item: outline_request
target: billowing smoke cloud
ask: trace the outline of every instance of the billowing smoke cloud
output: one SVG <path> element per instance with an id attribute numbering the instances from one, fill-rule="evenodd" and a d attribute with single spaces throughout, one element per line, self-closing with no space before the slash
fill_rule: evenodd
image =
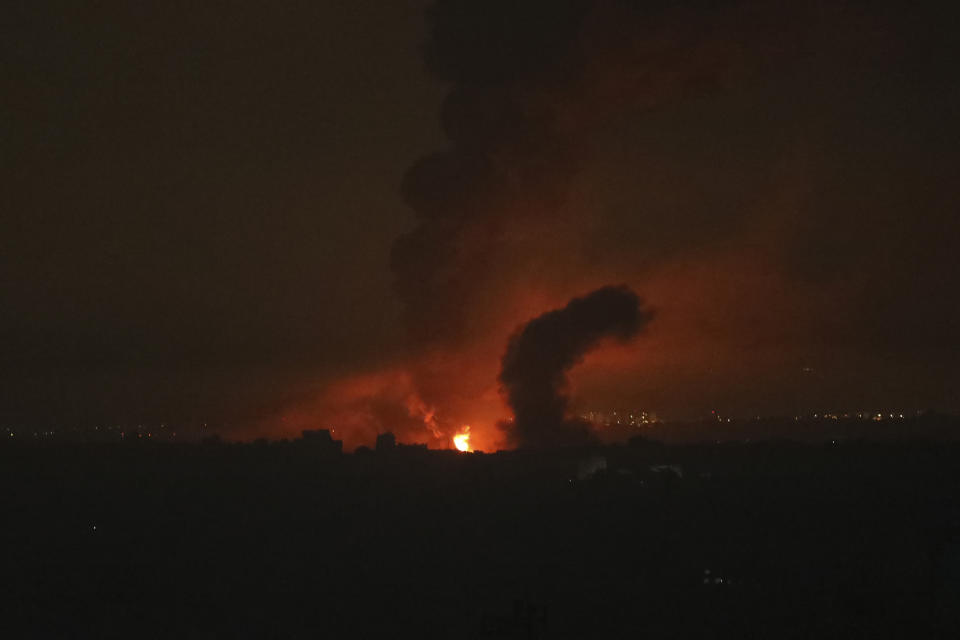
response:
<path id="1" fill-rule="evenodd" d="M 568 398 L 565 392 L 567 372 L 604 339 L 611 338 L 625 341 L 638 333 L 652 319 L 652 312 L 642 307 L 639 297 L 624 285 L 599 289 L 583 297 L 573 299 L 564 308 L 547 312 L 524 325 L 511 339 L 503 359 L 500 377 L 509 405 L 514 413 L 514 423 L 504 425 L 512 445 L 533 447 L 562 446 L 587 443 L 592 439 L 587 423 L 567 417 Z"/>
<path id="2" fill-rule="evenodd" d="M 391 258 L 394 286 L 402 305 L 406 350 L 397 366 L 410 374 L 411 393 L 423 407 L 422 437 L 433 446 L 448 446 L 456 430 L 469 423 L 478 439 L 487 431 L 491 440 L 500 435 L 493 426 L 508 413 L 504 406 L 475 398 L 496 396 L 497 353 L 520 318 L 529 318 L 568 299 L 573 291 L 591 289 L 615 277 L 637 282 L 636 273 L 612 263 L 608 269 L 593 257 L 604 252 L 604 242 L 590 242 L 591 227 L 602 214 L 602 201 L 588 197 L 598 144 L 620 118 L 661 109 L 686 97 L 714 92 L 782 68 L 794 54 L 812 46 L 805 36 L 825 12 L 825 2 L 771 3 L 760 0 L 681 0 L 642 2 L 631 0 L 436 0 L 428 10 L 428 34 L 424 49 L 428 70 L 449 88 L 440 115 L 447 146 L 414 162 L 404 177 L 401 194 L 415 214 L 415 225 L 394 243 Z M 646 202 L 628 202 L 637 215 L 651 215 Z"/>
<path id="3" fill-rule="evenodd" d="M 419 219 L 416 227 L 395 242 L 391 262 L 397 291 L 404 304 L 405 322 L 414 347 L 457 345 L 477 333 L 468 316 L 479 299 L 499 299 L 518 270 L 508 245 L 517 240 L 516 227 L 552 224 L 562 217 L 569 186 L 583 164 L 591 128 L 619 111 L 656 106 L 674 97 L 726 81 L 725 77 L 740 67 L 741 35 L 729 25 L 750 20 L 730 9 L 743 3 L 725 2 L 725 11 L 701 11 L 703 2 L 638 3 L 626 1 L 558 0 L 439 0 L 429 10 L 430 35 L 424 51 L 429 70 L 451 86 L 440 116 L 450 146 L 417 161 L 405 175 L 402 194 Z"/>
<path id="4" fill-rule="evenodd" d="M 732 11 L 692 13 L 674 3 L 578 0 L 437 0 L 428 11 L 429 34 L 424 50 L 428 70 L 451 87 L 440 112 L 448 146 L 415 162 L 404 177 L 401 193 L 418 218 L 415 227 L 395 241 L 391 257 L 394 285 L 402 304 L 410 359 L 423 362 L 423 353 L 455 354 L 484 341 L 489 345 L 501 343 L 519 317 L 529 317 L 529 298 L 538 292 L 552 299 L 568 298 L 566 271 L 578 272 L 582 222 L 568 205 L 571 187 L 588 159 L 591 135 L 611 114 L 661 105 L 682 95 L 725 83 L 731 69 L 740 69 L 740 45 L 729 25 L 742 23 Z M 431 365 L 455 359 L 427 357 L 428 368 L 411 368 L 417 393 L 429 406 L 437 408 L 437 423 L 445 433 L 473 416 L 450 416 L 450 398 L 481 394 L 483 389 L 464 377 L 459 369 L 438 371 Z M 495 377 L 497 362 L 489 360 L 489 382 Z M 573 286 L 597 286 L 595 281 Z"/>

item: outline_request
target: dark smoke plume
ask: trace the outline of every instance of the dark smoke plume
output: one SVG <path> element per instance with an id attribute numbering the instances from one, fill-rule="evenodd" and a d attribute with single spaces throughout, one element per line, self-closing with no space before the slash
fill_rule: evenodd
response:
<path id="1" fill-rule="evenodd" d="M 524 220 L 550 225 L 560 213 L 572 180 L 580 172 L 591 129 L 614 112 L 660 105 L 672 99 L 722 83 L 738 67 L 743 35 L 729 26 L 753 22 L 733 10 L 743 3 L 731 0 L 720 1 L 725 10 L 704 10 L 704 0 L 641 3 L 629 0 L 438 0 L 428 10 L 429 34 L 424 50 L 427 67 L 433 75 L 450 86 L 440 117 L 449 146 L 419 160 L 407 171 L 402 188 L 405 201 L 416 213 L 418 225 L 395 242 L 391 258 L 396 290 L 404 305 L 405 323 L 414 347 L 456 345 L 469 336 L 465 320 L 480 291 L 497 290 L 514 279 L 501 255 L 511 255 L 509 228 Z"/>
<path id="2" fill-rule="evenodd" d="M 561 446 L 589 443 L 592 438 L 588 424 L 567 417 L 568 398 L 564 392 L 567 372 L 606 337 L 625 341 L 637 334 L 652 318 L 652 312 L 643 307 L 637 295 L 625 286 L 609 286 L 570 301 L 564 308 L 548 312 L 528 322 L 511 338 L 502 362 L 502 368 L 499 378 L 515 418 L 512 425 L 507 425 L 508 438 L 514 446 L 538 447 Z"/>
<path id="3" fill-rule="evenodd" d="M 685 98 L 723 90 L 780 67 L 785 54 L 803 44 L 808 25 L 822 13 L 816 7 L 825 0 L 779 3 L 754 0 L 435 0 L 427 10 L 428 30 L 423 49 L 427 70 L 449 88 L 439 116 L 447 144 L 415 162 L 404 175 L 401 194 L 415 215 L 415 226 L 396 240 L 391 255 L 393 283 L 402 307 L 406 349 L 417 357 L 441 355 L 411 371 L 415 392 L 435 413 L 439 431 L 448 431 L 450 398 L 464 394 L 464 378 L 443 367 L 444 357 L 503 331 L 503 318 L 514 317 L 524 292 L 564 287 L 563 271 L 581 272 L 578 265 L 593 248 L 580 246 L 590 222 L 574 197 L 591 159 L 593 145 L 622 114 L 660 109 Z"/>

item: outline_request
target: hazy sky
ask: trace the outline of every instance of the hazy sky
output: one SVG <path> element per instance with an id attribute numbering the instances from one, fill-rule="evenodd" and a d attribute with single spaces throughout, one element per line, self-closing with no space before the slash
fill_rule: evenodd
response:
<path id="1" fill-rule="evenodd" d="M 445 0 L 428 22 L 424 2 L 63 2 L 39 0 L 8 7 L 0 27 L 0 65 L 5 99 L 0 104 L 0 422 L 54 421 L 201 420 L 245 426 L 309 406 L 317 395 L 334 405 L 349 380 L 374 380 L 344 408 L 384 422 L 359 399 L 402 383 L 399 395 L 380 399 L 421 423 L 411 397 L 450 424 L 496 418 L 496 372 L 510 332 L 521 322 L 601 285 L 627 283 L 658 311 L 646 332 L 627 348 L 600 350 L 573 375 L 575 405 L 641 406 L 667 415 L 694 416 L 715 407 L 733 413 L 885 407 L 960 409 L 960 270 L 957 266 L 957 89 L 951 11 L 886 3 L 525 2 Z"/>

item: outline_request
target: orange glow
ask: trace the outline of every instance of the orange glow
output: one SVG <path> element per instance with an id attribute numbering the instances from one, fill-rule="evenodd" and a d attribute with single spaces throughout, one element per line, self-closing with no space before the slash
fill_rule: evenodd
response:
<path id="1" fill-rule="evenodd" d="M 470 429 L 469 425 L 465 425 L 462 430 L 453 437 L 453 442 L 456 449 L 463 452 L 468 452 L 472 450 L 469 443 L 470 437 Z"/>
<path id="2" fill-rule="evenodd" d="M 304 382 L 296 392 L 296 398 L 245 432 L 244 437 L 298 438 L 302 429 L 335 428 L 335 438 L 343 440 L 344 451 L 352 451 L 361 446 L 372 447 L 378 434 L 389 430 L 401 444 L 422 443 L 433 449 L 452 449 L 465 452 L 494 451 L 509 446 L 500 424 L 512 416 L 502 395 L 498 379 L 502 355 L 513 332 L 524 323 L 548 310 L 564 306 L 571 297 L 604 285 L 623 274 L 592 273 L 588 276 L 554 285 L 540 281 L 534 285 L 520 280 L 500 282 L 485 293 L 489 298 L 473 304 L 478 311 L 469 315 L 467 331 L 472 339 L 459 343 L 428 348 L 411 355 L 399 355 L 381 367 L 330 378 Z M 616 352 L 616 359 L 628 361 L 621 366 L 631 373 L 633 361 Z M 601 374 L 607 370 L 601 366 L 594 366 Z M 574 383 L 570 392 L 578 391 Z"/>

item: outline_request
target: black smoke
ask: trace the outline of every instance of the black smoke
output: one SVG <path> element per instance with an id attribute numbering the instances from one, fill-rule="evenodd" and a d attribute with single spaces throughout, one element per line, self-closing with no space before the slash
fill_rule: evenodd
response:
<path id="1" fill-rule="evenodd" d="M 522 447 L 564 446 L 589 443 L 592 439 L 588 423 L 567 417 L 568 398 L 565 392 L 566 373 L 603 340 L 609 338 L 625 341 L 636 335 L 652 318 L 653 314 L 629 288 L 622 285 L 603 287 L 585 296 L 573 299 L 564 308 L 547 312 L 524 325 L 512 336 L 503 359 L 499 379 L 514 415 L 514 422 L 504 426 L 511 444 Z"/>
<path id="2" fill-rule="evenodd" d="M 496 278 L 497 250 L 509 220 L 554 208 L 565 184 L 574 170 L 573 151 L 559 130 L 557 107 L 560 100 L 547 86 L 564 87 L 572 83 L 578 68 L 575 42 L 588 2 L 566 0 L 558 2 L 488 2 L 440 0 L 428 12 L 430 32 L 424 51 L 427 67 L 435 77 L 452 85 L 439 115 L 449 146 L 417 161 L 406 173 L 402 187 L 404 199 L 417 215 L 418 225 L 394 243 L 391 260 L 397 294 L 402 299 L 408 336 L 416 346 L 456 344 L 465 338 L 465 317 L 478 290 Z"/>
<path id="3" fill-rule="evenodd" d="M 395 289 L 402 302 L 409 338 L 415 347 L 456 345 L 472 337 L 466 321 L 484 291 L 501 291 L 517 277 L 506 256 L 536 254 L 536 247 L 517 252 L 511 245 L 510 229 L 521 223 L 549 225 L 560 216 L 571 185 L 589 154 L 590 131 L 614 112 L 655 106 L 712 84 L 720 84 L 736 63 L 742 38 L 728 26 L 749 20 L 732 10 L 744 3 L 724 0 L 724 11 L 703 11 L 703 0 L 640 3 L 630 0 L 437 0 L 428 11 L 428 37 L 424 47 L 425 62 L 432 75 L 450 87 L 440 115 L 448 146 L 416 161 L 404 176 L 402 195 L 417 217 L 417 225 L 394 243 L 391 260 Z"/>
<path id="4" fill-rule="evenodd" d="M 426 68 L 449 88 L 439 114 L 446 145 L 414 162 L 404 176 L 401 188 L 404 201 L 415 214 L 415 226 L 395 240 L 390 257 L 394 289 L 402 305 L 405 346 L 416 358 L 428 353 L 449 355 L 500 334 L 525 291 L 549 290 L 565 286 L 564 272 L 579 272 L 585 223 L 571 195 L 590 158 L 596 131 L 605 127 L 612 115 L 635 109 L 647 110 L 723 82 L 730 69 L 739 67 L 739 38 L 731 32 L 740 0 L 724 0 L 725 11 L 700 13 L 702 0 L 639 3 L 632 0 L 435 0 L 427 11 L 428 32 L 423 48 Z M 460 419 L 449 414 L 450 397 L 464 394 L 463 378 L 445 370 L 427 370 L 442 358 L 412 371 L 416 392 L 430 407 L 437 407 L 439 423 Z"/>
<path id="5" fill-rule="evenodd" d="M 494 337 L 499 343 L 505 327 L 527 309 L 520 301 L 528 291 L 562 291 L 569 283 L 566 273 L 583 273 L 605 242 L 591 242 L 591 234 L 608 216 L 618 238 L 624 224 L 668 229 L 665 241 L 651 245 L 658 251 L 677 253 L 701 241 L 695 231 L 707 225 L 683 225 L 629 194 L 617 193 L 615 207 L 589 198 L 594 189 L 606 189 L 607 179 L 590 172 L 604 156 L 603 143 L 623 127 L 621 118 L 632 123 L 691 98 L 769 82 L 818 49 L 816 36 L 831 19 L 819 0 L 786 3 L 740 0 L 435 0 L 427 11 L 428 28 L 423 50 L 427 71 L 449 88 L 439 115 L 446 144 L 412 164 L 403 178 L 402 196 L 415 215 L 415 225 L 395 241 L 390 258 L 394 288 L 402 305 L 406 349 L 417 357 L 438 355 L 411 373 L 416 391 L 442 424 L 460 419 L 447 413 L 451 397 L 465 395 L 463 378 L 443 367 L 451 355 Z M 653 264 L 659 259 L 642 248 L 628 260 Z M 735 231 L 739 223 L 710 225 Z M 628 221 L 617 212 L 632 211 Z M 628 273 L 614 266 L 608 273 Z"/>

